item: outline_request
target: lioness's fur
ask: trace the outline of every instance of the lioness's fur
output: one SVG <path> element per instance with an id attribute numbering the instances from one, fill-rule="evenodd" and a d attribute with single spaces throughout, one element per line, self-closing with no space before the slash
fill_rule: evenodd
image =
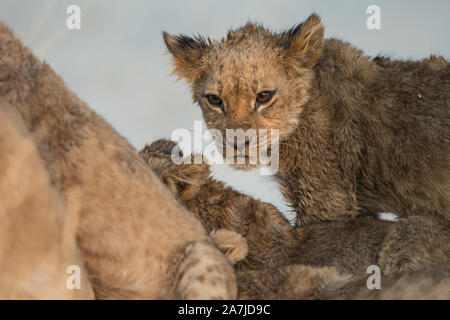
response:
<path id="1" fill-rule="evenodd" d="M 285 32 L 273 33 L 261 26 L 251 23 L 228 33 L 227 37 L 217 42 L 200 37 L 174 36 L 164 32 L 165 45 L 173 57 L 175 73 L 189 81 L 194 101 L 199 104 L 208 127 L 221 130 L 224 138 L 226 129 L 278 129 L 280 134 L 280 167 L 277 178 L 287 199 L 296 211 L 298 225 L 355 216 L 361 212 L 393 212 L 402 217 L 414 215 L 435 215 L 450 219 L 450 64 L 445 58 L 435 56 L 419 61 L 395 61 L 383 58 L 371 59 L 350 44 L 334 39 L 323 39 L 324 29 L 318 15 L 311 15 L 305 22 Z M 245 150 L 246 157 L 260 142 L 246 140 L 249 147 L 230 142 L 238 150 Z M 269 92 L 274 96 L 263 104 L 256 100 L 260 92 Z M 248 163 L 237 167 L 249 168 L 252 164 Z M 225 149 L 225 138 L 219 147 Z M 210 95 L 216 96 L 211 103 Z M 267 145 L 272 142 L 269 135 Z"/>
<path id="2" fill-rule="evenodd" d="M 56 190 L 51 186 L 49 176 L 43 165 L 35 145 L 25 127 L 16 115 L 6 113 L 2 105 L 0 109 L 0 299 L 86 299 L 93 298 L 93 293 L 87 278 L 76 244 L 75 238 L 79 206 L 76 189 L 71 191 L 71 207 L 65 207 Z M 70 266 L 78 266 L 77 270 L 68 268 Z M 78 273 L 80 279 L 75 279 Z"/>
<path id="3" fill-rule="evenodd" d="M 19 116 L 29 131 L 49 176 L 52 186 L 59 194 L 65 206 L 71 208 L 74 204 L 71 195 L 72 190 L 79 190 L 79 223 L 77 231 L 77 242 L 97 298 L 234 298 L 236 294 L 235 278 L 231 264 L 212 242 L 198 220 L 178 203 L 170 192 L 148 168 L 135 150 L 108 125 L 73 94 L 47 64 L 39 62 L 13 35 L 6 27 L 0 24 L 0 97 L 5 103 L 1 103 L 1 112 L 10 112 Z M 24 225 L 24 229 L 8 229 L 1 237 L 21 250 L 19 242 L 28 226 Z M 48 232 L 40 235 L 40 241 L 48 243 L 59 240 L 50 227 Z M 7 288 L 13 290 L 21 284 L 19 279 L 11 278 Z M 15 190 L 2 190 L 1 197 L 13 197 Z M 16 207 L 15 215 L 25 216 L 29 214 Z M 36 201 L 42 201 L 44 207 L 46 194 L 38 195 Z M 29 242 L 38 236 L 31 232 Z M 26 176 L 31 180 L 24 183 L 34 184 L 32 177 Z M 1 220 L 0 225 L 4 226 L 7 221 Z M 49 215 L 49 220 L 58 218 Z M 8 156 L 2 153 L 0 158 Z"/>

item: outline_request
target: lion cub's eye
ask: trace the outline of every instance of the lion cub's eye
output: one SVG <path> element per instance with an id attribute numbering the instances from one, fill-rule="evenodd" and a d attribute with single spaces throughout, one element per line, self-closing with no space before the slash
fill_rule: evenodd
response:
<path id="1" fill-rule="evenodd" d="M 258 93 L 256 98 L 256 102 L 259 104 L 263 104 L 269 102 L 272 98 L 275 92 L 276 91 L 265 91 Z"/>
<path id="2" fill-rule="evenodd" d="M 208 95 L 206 96 L 210 104 L 218 106 L 222 105 L 222 100 L 219 96 L 215 95 Z"/>

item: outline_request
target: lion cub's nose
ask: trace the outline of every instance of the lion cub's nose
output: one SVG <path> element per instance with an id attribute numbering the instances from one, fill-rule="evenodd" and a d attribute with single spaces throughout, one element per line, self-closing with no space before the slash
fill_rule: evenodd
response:
<path id="1" fill-rule="evenodd" d="M 246 137 L 244 143 L 238 143 L 241 141 L 235 142 L 235 138 L 234 137 L 231 139 L 226 138 L 227 143 L 231 146 L 232 146 L 236 149 L 240 151 L 244 150 L 245 148 L 245 146 L 249 145 L 251 141 L 251 137 Z"/>

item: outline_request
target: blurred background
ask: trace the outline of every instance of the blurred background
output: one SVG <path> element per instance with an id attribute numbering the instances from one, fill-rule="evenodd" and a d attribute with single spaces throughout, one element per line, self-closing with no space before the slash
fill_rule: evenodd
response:
<path id="1" fill-rule="evenodd" d="M 137 0 L 0 0 L 0 20 L 11 28 L 14 32 L 39 58 L 48 62 L 74 92 L 104 118 L 137 149 L 158 138 L 167 137 L 177 128 L 193 129 L 194 120 L 202 120 L 200 109 L 192 103 L 187 85 L 183 81 L 175 82 L 175 77 L 170 76 L 170 58 L 165 52 L 161 34 L 163 30 L 173 33 L 202 34 L 215 38 L 224 36 L 229 28 L 241 26 L 249 20 L 260 22 L 274 31 L 281 31 L 303 21 L 312 11 L 321 14 L 325 27 L 325 36 L 343 39 L 362 49 L 370 56 L 381 54 L 397 58 L 423 58 L 435 53 L 450 58 L 450 44 L 448 39 L 450 30 L 450 0 L 423 1 L 419 0 L 402 1 L 392 0 L 309 0 L 237 0 L 219 1 L 205 0 L 177 1 L 173 0 L 159 1 Z M 257 171 L 245 173 L 235 171 L 223 165 L 213 168 L 213 175 L 241 191 L 274 204 L 289 216 L 289 209 L 284 202 L 276 184 L 268 177 L 261 177 Z M 66 11 L 69 5 L 78 5 L 81 10 L 81 30 L 70 30 L 65 26 L 69 15 Z M 381 8 L 381 30 L 370 30 L 365 26 L 369 14 L 365 11 L 372 4 Z"/>

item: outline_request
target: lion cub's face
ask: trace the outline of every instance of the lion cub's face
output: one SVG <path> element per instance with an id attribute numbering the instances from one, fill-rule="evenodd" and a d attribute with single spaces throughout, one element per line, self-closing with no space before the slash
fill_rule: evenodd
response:
<path id="1" fill-rule="evenodd" d="M 283 33 L 274 34 L 259 26 L 250 23 L 239 29 L 229 32 L 226 38 L 219 41 L 213 41 L 198 37 L 175 36 L 164 33 L 164 40 L 169 51 L 173 56 L 174 72 L 180 76 L 186 78 L 191 85 L 194 101 L 198 103 L 202 109 L 204 118 L 209 129 L 219 129 L 223 136 L 222 145 L 217 147 L 223 152 L 226 148 L 227 144 L 233 146 L 237 154 L 246 159 L 246 163 L 237 167 L 248 168 L 253 166 L 247 161 L 252 149 L 270 149 L 272 141 L 271 129 L 277 129 L 280 139 L 286 138 L 294 129 L 308 97 L 308 92 L 312 78 L 312 68 L 320 57 L 323 37 L 323 28 L 319 18 L 313 14 L 302 24 Z M 257 135 L 248 134 L 243 141 L 227 135 L 226 129 L 241 129 L 245 131 L 252 128 Z"/>

